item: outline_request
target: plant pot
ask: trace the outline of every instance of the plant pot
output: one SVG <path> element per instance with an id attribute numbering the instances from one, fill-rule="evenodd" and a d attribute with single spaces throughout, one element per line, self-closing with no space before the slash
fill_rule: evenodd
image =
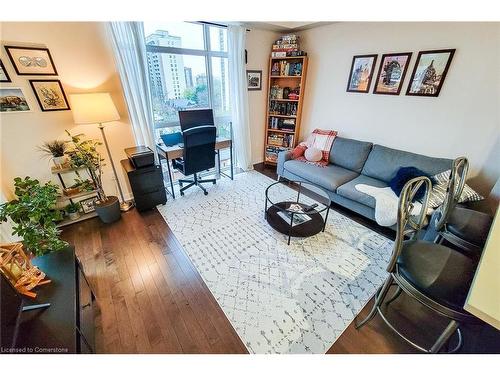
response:
<path id="1" fill-rule="evenodd" d="M 100 202 L 95 204 L 95 209 L 98 215 L 102 222 L 107 223 L 112 223 L 120 219 L 121 217 L 120 204 L 118 198 L 115 196 L 108 196 L 108 200 L 104 202 Z"/>
<path id="2" fill-rule="evenodd" d="M 67 196 L 71 196 L 77 194 L 81 192 L 81 189 L 77 187 L 75 188 L 71 188 L 65 188 L 63 191 L 64 195 Z"/>
<path id="3" fill-rule="evenodd" d="M 68 213 L 68 216 L 70 220 L 75 220 L 79 218 L 80 216 L 80 212 L 70 212 L 72 213 Z"/>
<path id="4" fill-rule="evenodd" d="M 53 157 L 53 161 L 55 166 L 60 169 L 63 168 L 64 165 L 67 161 L 67 156 L 65 155 L 57 157 Z"/>

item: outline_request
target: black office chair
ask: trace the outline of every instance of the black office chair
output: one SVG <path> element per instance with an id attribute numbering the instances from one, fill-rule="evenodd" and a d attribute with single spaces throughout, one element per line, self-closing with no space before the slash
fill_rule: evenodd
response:
<path id="1" fill-rule="evenodd" d="M 216 179 L 207 179 L 203 180 L 198 178 L 198 173 L 215 167 L 216 126 L 200 126 L 188 129 L 182 133 L 184 146 L 182 158 L 174 159 L 172 163 L 173 167 L 178 170 L 186 176 L 193 175 L 193 180 L 181 179 L 179 181 L 181 197 L 184 195 L 184 191 L 192 186 L 197 186 L 202 189 L 205 195 L 208 194 L 207 190 L 200 184 L 205 183 L 216 184 Z M 189 185 L 182 186 L 185 182 Z"/>
<path id="2" fill-rule="evenodd" d="M 461 157 L 454 160 L 449 180 L 445 199 L 436 216 L 435 225 L 436 234 L 435 243 L 441 243 L 445 240 L 462 250 L 466 254 L 478 260 L 486 241 L 493 219 L 488 215 L 484 213 L 463 207 L 457 206 L 464 187 L 468 169 L 468 161 L 465 157 Z"/>
<path id="3" fill-rule="evenodd" d="M 459 351 L 463 341 L 459 326 L 462 322 L 478 323 L 477 318 L 467 312 L 463 308 L 475 271 L 476 264 L 472 259 L 457 251 L 442 245 L 427 241 L 417 240 L 417 234 L 424 225 L 428 205 L 431 182 L 427 177 L 419 177 L 411 180 L 406 184 L 401 193 L 399 201 L 397 227 L 397 232 L 391 259 L 387 269 L 389 276 L 376 294 L 374 306 L 366 318 L 355 327 L 359 329 L 368 322 L 378 313 L 387 325 L 403 339 L 418 350 L 428 353 L 438 353 L 454 334 L 458 333 L 458 344 L 449 353 Z M 394 295 L 386 303 L 387 305 L 399 296 L 403 290 L 408 295 L 437 313 L 450 319 L 449 323 L 429 350 L 411 340 L 397 330 L 389 321 L 381 310 L 381 306 L 390 288 L 394 284 L 398 286 Z M 416 193 L 423 184 L 427 188 L 419 215 L 412 214 Z"/>

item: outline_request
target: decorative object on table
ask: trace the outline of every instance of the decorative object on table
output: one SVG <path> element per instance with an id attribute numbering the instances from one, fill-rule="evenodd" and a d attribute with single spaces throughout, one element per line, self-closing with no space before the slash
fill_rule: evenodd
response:
<path id="1" fill-rule="evenodd" d="M 34 92 L 38 102 L 42 111 L 52 111 L 71 110 L 68 102 L 60 80 L 29 80 L 31 86 Z"/>
<path id="2" fill-rule="evenodd" d="M 414 178 L 423 176 L 430 178 L 432 183 L 432 177 L 423 171 L 415 167 L 400 167 L 395 176 L 389 181 L 389 186 L 395 194 L 399 197 L 406 183 Z M 415 198 L 418 200 L 422 199 L 425 193 L 425 188 L 423 185 L 416 193 Z"/>
<path id="3" fill-rule="evenodd" d="M 119 206 L 122 211 L 127 211 L 133 207 L 133 202 L 127 202 L 124 196 L 105 134 L 103 123 L 117 121 L 121 119 L 109 93 L 87 93 L 85 94 L 74 94 L 70 95 L 73 108 L 72 112 L 74 120 L 76 124 L 99 124 L 98 127 L 101 131 L 104 142 L 115 179 L 122 202 L 120 203 L 117 198 Z M 96 207 L 97 212 L 104 212 L 101 208 L 106 207 L 109 209 L 114 206 L 105 205 L 106 198 L 102 189 L 102 184 L 100 184 L 101 192 L 101 202 Z M 102 173 L 101 164 L 98 162 L 100 174 Z M 112 197 L 110 197 L 110 202 L 116 200 Z M 81 144 L 84 148 L 86 144 Z M 115 215 L 110 218 L 117 217 Z M 88 164 L 92 165 L 93 163 Z"/>
<path id="4" fill-rule="evenodd" d="M 307 153 L 308 149 L 313 148 L 318 149 L 321 153 L 321 158 L 316 161 L 308 160 L 306 156 L 301 156 L 295 159 L 297 160 L 312 164 L 319 166 L 324 167 L 329 164 L 329 159 L 330 151 L 338 131 L 330 130 L 315 129 L 309 136 L 305 142 L 301 142 L 301 146 L 302 145 L 307 147 L 304 154 Z M 314 154 L 309 155 L 314 158 Z"/>
<path id="5" fill-rule="evenodd" d="M 439 94 L 455 52 L 455 49 L 445 49 L 441 50 L 420 51 L 417 58 L 415 65 L 407 90 L 406 95 L 415 96 L 422 96 L 437 97 Z"/>
<path id="6" fill-rule="evenodd" d="M 262 88 L 262 70 L 246 70 L 247 74 L 248 90 L 252 91 L 253 90 L 261 90 Z"/>
<path id="7" fill-rule="evenodd" d="M 65 141 L 53 140 L 55 141 L 50 141 L 46 142 L 41 146 L 38 147 L 38 150 L 42 152 L 48 156 L 52 158 L 55 166 L 60 169 L 64 166 L 67 161 L 67 157 L 65 154 Z"/>
<path id="8" fill-rule="evenodd" d="M 399 94 L 401 90 L 412 53 L 409 52 L 405 53 L 382 54 L 382 57 L 373 92 L 375 94 L 400 95 Z"/>
<path id="9" fill-rule="evenodd" d="M 80 216 L 80 211 L 81 207 L 79 203 L 69 203 L 65 208 L 65 210 L 68 214 L 70 220 L 75 220 L 79 218 Z"/>
<path id="10" fill-rule="evenodd" d="M 46 275 L 35 266 L 33 266 L 29 258 L 23 250 L 23 243 L 12 243 L 8 244 L 0 244 L 0 271 L 5 275 L 7 279 L 16 289 L 19 293 L 35 299 L 37 293 L 30 291 L 34 288 L 39 285 L 50 283 L 50 279 L 46 279 Z"/>
<path id="11" fill-rule="evenodd" d="M 11 82 L 11 80 L 3 63 L 1 59 L 0 60 L 0 82 L 5 83 Z"/>
<path id="12" fill-rule="evenodd" d="M 49 50 L 47 48 L 35 47 L 9 46 L 5 46 L 6 51 L 18 75 L 58 75 Z"/>
<path id="13" fill-rule="evenodd" d="M 12 234 L 22 238 L 25 249 L 32 254 L 38 256 L 54 251 L 58 251 L 64 249 L 68 244 L 59 238 L 60 231 L 56 227 L 56 221 L 61 219 L 61 212 L 55 208 L 58 196 L 58 191 L 59 187 L 51 182 L 41 184 L 38 180 L 27 177 L 23 179 L 16 177 L 14 181 L 16 199 L 0 205 L 0 221 L 6 222 L 9 217 L 13 223 L 13 230 Z"/>
<path id="14" fill-rule="evenodd" d="M 25 96 L 21 88 L 16 88 L 10 87 L 8 88 L 0 88 L 0 112 L 3 113 L 28 112 L 32 111 L 31 110 L 28 104 Z"/>
<path id="15" fill-rule="evenodd" d="M 84 213 L 90 213 L 95 211 L 95 204 L 98 203 L 99 199 L 97 196 L 92 197 L 88 198 L 82 200 L 78 202 L 81 206 Z"/>
<path id="16" fill-rule="evenodd" d="M 373 54 L 371 55 L 357 55 L 353 57 L 347 88 L 346 92 L 368 93 L 373 75 L 374 70 L 378 54 Z"/>

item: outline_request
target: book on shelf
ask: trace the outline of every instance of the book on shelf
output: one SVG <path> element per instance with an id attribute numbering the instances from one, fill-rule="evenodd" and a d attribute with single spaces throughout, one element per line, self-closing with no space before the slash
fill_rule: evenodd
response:
<path id="1" fill-rule="evenodd" d="M 307 53 L 303 51 L 299 50 L 285 51 L 278 51 L 274 50 L 271 54 L 271 57 L 274 58 L 294 57 L 300 57 L 307 56 Z"/>
<path id="2" fill-rule="evenodd" d="M 282 147 L 278 146 L 273 146 L 271 145 L 266 147 L 265 157 L 265 161 L 270 162 L 276 163 L 277 161 L 278 153 L 284 151 L 288 150 L 289 148 Z"/>
<path id="3" fill-rule="evenodd" d="M 295 131 L 295 119 L 288 119 L 284 118 L 270 117 L 269 120 L 268 128 L 278 130 Z"/>
<path id="4" fill-rule="evenodd" d="M 271 77 L 280 76 L 301 76 L 302 72 L 302 62 L 289 62 L 285 60 L 281 60 L 273 63 L 271 71 Z"/>
<path id="5" fill-rule="evenodd" d="M 281 102 L 271 101 L 269 107 L 269 115 L 273 115 L 296 116 L 298 108 L 298 103 L 294 102 Z"/>
<path id="6" fill-rule="evenodd" d="M 294 134 L 280 134 L 272 133 L 268 135 L 267 142 L 268 145 L 282 147 L 289 148 L 293 147 Z"/>

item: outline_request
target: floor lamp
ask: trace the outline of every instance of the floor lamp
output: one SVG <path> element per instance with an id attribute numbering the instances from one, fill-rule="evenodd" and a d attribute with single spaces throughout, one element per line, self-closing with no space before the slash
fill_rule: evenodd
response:
<path id="1" fill-rule="evenodd" d="M 120 120 L 120 117 L 109 93 L 86 93 L 84 94 L 71 94 L 70 97 L 74 122 L 77 124 L 98 124 L 98 128 L 100 129 L 110 162 L 117 184 L 121 200 L 120 207 L 122 211 L 127 211 L 133 207 L 133 203 L 125 201 L 123 193 L 112 157 L 104 130 L 104 123 Z"/>

